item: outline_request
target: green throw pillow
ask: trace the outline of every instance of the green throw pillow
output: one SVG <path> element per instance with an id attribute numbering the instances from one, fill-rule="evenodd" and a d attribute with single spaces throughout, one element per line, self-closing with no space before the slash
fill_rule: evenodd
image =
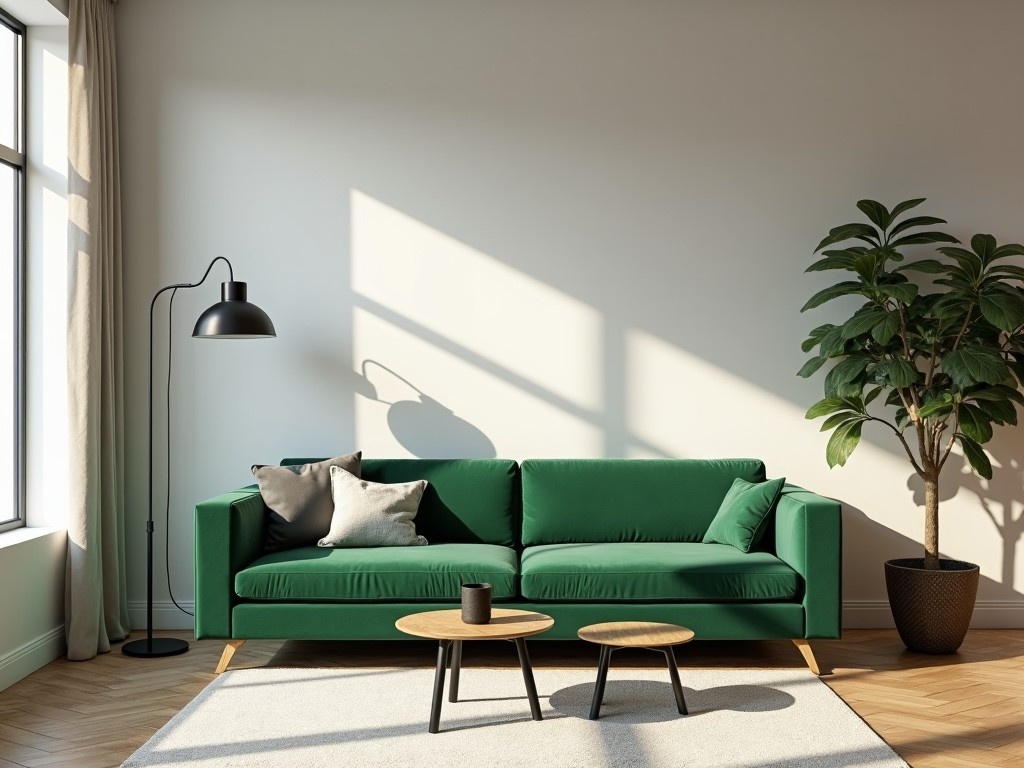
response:
<path id="1" fill-rule="evenodd" d="M 744 552 L 749 552 L 763 536 L 770 518 L 770 513 L 780 496 L 785 482 L 785 477 L 758 483 L 753 483 L 737 478 L 733 483 L 703 539 L 703 543 L 718 543 L 731 545 Z"/>

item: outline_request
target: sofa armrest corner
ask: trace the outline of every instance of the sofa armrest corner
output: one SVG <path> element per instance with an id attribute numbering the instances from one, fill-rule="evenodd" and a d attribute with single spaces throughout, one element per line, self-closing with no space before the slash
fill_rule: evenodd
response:
<path id="1" fill-rule="evenodd" d="M 215 497 L 197 504 L 195 512 L 195 638 L 232 638 L 231 611 L 235 602 L 234 583 L 235 574 L 262 554 L 264 546 L 265 505 L 258 488 L 252 486 Z"/>
<path id="2" fill-rule="evenodd" d="M 805 637 L 809 639 L 818 638 L 839 638 L 841 633 L 842 583 L 842 525 L 841 506 L 838 501 L 821 496 L 792 485 L 787 485 L 778 503 L 775 524 L 776 555 L 797 571 L 804 580 Z"/>

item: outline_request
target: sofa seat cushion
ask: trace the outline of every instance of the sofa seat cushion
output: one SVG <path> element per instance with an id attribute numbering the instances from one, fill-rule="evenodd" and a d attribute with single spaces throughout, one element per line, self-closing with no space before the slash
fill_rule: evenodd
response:
<path id="1" fill-rule="evenodd" d="M 267 554 L 235 575 L 235 592 L 239 598 L 255 600 L 323 602 L 435 600 L 459 600 L 462 583 L 485 582 L 492 584 L 494 600 L 513 598 L 516 593 L 517 559 L 514 549 L 492 544 L 449 544 L 414 547 L 385 547 L 350 549 L 331 549 L 308 547 Z"/>
<path id="2" fill-rule="evenodd" d="M 523 550 L 521 569 L 522 595 L 528 599 L 538 601 L 766 601 L 795 599 L 801 589 L 800 576 L 781 560 L 767 552 L 744 553 L 729 545 L 682 542 L 664 543 L 577 543 L 534 546 Z"/>

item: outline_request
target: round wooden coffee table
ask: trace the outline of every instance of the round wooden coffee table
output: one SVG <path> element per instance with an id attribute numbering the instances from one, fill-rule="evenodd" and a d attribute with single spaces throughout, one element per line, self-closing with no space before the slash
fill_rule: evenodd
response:
<path id="1" fill-rule="evenodd" d="M 414 636 L 439 640 L 439 644 L 431 710 L 428 728 L 429 733 L 438 733 L 446 667 L 451 662 L 451 674 L 449 702 L 457 702 L 463 641 L 507 639 L 515 642 L 524 679 L 533 720 L 543 720 L 526 644 L 525 638 L 547 631 L 554 625 L 554 620 L 549 616 L 536 612 L 512 609 L 493 608 L 490 622 L 486 624 L 467 624 L 462 621 L 460 609 L 430 611 L 408 615 L 395 622 L 396 629 Z"/>
<path id="2" fill-rule="evenodd" d="M 664 623 L 627 621 L 596 624 L 583 627 L 577 633 L 580 639 L 600 645 L 600 655 L 597 679 L 589 717 L 593 720 L 598 719 L 603 698 L 610 660 L 613 652 L 623 648 L 644 648 L 660 652 L 665 655 L 678 712 L 683 715 L 688 714 L 678 672 L 673 646 L 691 641 L 695 635 L 693 631 L 685 627 Z"/>

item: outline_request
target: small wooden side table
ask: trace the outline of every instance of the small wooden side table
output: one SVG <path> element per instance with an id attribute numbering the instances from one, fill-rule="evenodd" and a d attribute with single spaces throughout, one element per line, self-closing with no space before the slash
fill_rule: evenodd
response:
<path id="1" fill-rule="evenodd" d="M 439 644 L 428 732 L 438 733 L 446 669 L 450 660 L 451 674 L 449 702 L 457 702 L 463 641 L 504 639 L 515 642 L 524 679 L 533 720 L 543 720 L 525 638 L 547 631 L 554 625 L 554 620 L 549 616 L 536 612 L 513 609 L 493 608 L 491 621 L 486 624 L 469 624 L 462 622 L 460 609 L 428 611 L 405 616 L 396 621 L 396 629 L 414 636 L 439 640 Z"/>
<path id="2" fill-rule="evenodd" d="M 659 652 L 665 655 L 678 711 L 681 715 L 689 715 L 679 677 L 673 646 L 691 641 L 695 635 L 693 631 L 685 627 L 664 623 L 627 621 L 596 624 L 583 627 L 577 633 L 580 639 L 600 645 L 600 656 L 598 674 L 589 719 L 598 720 L 603 699 L 610 660 L 613 652 L 623 648 L 645 648 Z"/>

